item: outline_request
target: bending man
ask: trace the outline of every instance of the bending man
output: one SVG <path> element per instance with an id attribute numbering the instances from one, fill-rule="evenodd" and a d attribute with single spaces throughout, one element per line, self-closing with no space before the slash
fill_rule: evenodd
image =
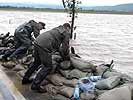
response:
<path id="1" fill-rule="evenodd" d="M 46 92 L 45 89 L 43 89 L 40 85 L 41 83 L 50 72 L 52 69 L 52 56 L 53 52 L 59 51 L 59 48 L 62 47 L 62 49 L 60 53 L 63 58 L 66 58 L 64 57 L 68 56 L 69 52 L 69 48 L 70 32 L 70 24 L 68 23 L 64 23 L 64 24 L 52 29 L 52 30 L 45 32 L 39 35 L 36 39 L 34 45 L 34 56 L 35 60 L 34 61 L 29 67 L 29 68 L 25 74 L 24 78 L 23 76 L 22 84 L 25 84 L 30 82 L 29 77 L 30 79 L 31 74 L 37 69 L 38 69 L 39 65 L 43 65 L 41 69 L 38 73 L 34 80 L 33 80 L 31 88 L 33 90 L 37 90 L 39 92 Z"/>
<path id="2" fill-rule="evenodd" d="M 25 23 L 19 26 L 15 31 L 14 35 L 15 49 L 14 51 L 5 53 L 5 56 L 4 54 L 3 59 L 7 59 L 8 56 L 10 61 L 11 60 L 14 58 L 16 58 L 22 55 L 23 54 L 25 54 L 30 46 L 32 45 L 32 35 L 31 35 L 33 31 L 33 33 L 35 38 L 40 34 L 40 30 L 45 29 L 45 23 L 41 22 L 38 23 L 33 20 L 31 20 L 27 23 Z"/>

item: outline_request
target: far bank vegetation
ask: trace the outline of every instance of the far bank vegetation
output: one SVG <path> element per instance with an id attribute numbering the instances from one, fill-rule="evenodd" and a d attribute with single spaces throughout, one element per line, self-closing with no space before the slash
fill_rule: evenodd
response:
<path id="1" fill-rule="evenodd" d="M 11 10 L 20 11 L 35 11 L 48 12 L 64 12 L 64 9 L 60 9 L 46 8 L 39 8 L 25 7 L 18 7 L 4 6 L 0 6 L 0 10 L 6 10 L 10 11 L 8 10 L 13 11 Z M 82 9 L 77 12 L 79 13 L 84 13 L 97 14 L 122 14 L 129 15 L 133 15 L 133 12 L 129 12 L 117 11 L 105 11 L 101 10 L 103 11 L 98 10 L 100 11 L 96 10 L 82 10 Z"/>

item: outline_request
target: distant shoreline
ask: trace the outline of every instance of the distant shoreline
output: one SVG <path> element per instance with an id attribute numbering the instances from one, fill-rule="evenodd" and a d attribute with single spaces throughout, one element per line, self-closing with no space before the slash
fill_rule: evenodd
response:
<path id="1" fill-rule="evenodd" d="M 44 8 L 35 8 L 21 7 L 0 7 L 0 10 L 11 11 L 23 11 L 30 12 L 28 11 L 42 12 L 55 12 L 66 13 L 64 9 L 58 9 Z M 82 13 L 95 14 L 115 14 L 128 15 L 133 15 L 133 12 L 122 12 L 118 11 L 120 12 L 116 11 L 103 11 L 89 10 L 81 10 L 79 11 L 78 12 L 78 13 Z"/>

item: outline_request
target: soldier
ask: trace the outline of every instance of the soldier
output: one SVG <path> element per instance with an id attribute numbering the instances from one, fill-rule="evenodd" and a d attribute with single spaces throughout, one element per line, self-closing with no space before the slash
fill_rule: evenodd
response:
<path id="1" fill-rule="evenodd" d="M 25 23 L 21 25 L 15 30 L 14 37 L 15 47 L 15 51 L 11 52 L 9 52 L 3 56 L 3 59 L 7 59 L 8 56 L 10 61 L 11 60 L 14 58 L 21 56 L 21 55 L 26 53 L 28 49 L 32 44 L 32 35 L 31 35 L 33 31 L 33 33 L 35 38 L 40 34 L 40 30 L 45 29 L 45 23 L 41 22 L 38 22 L 38 23 L 33 20 L 31 20 L 27 23 Z"/>
<path id="2" fill-rule="evenodd" d="M 30 82 L 30 80 L 29 79 L 33 72 L 37 69 L 38 69 L 39 65 L 41 65 L 42 63 L 41 69 L 37 74 L 37 75 L 33 81 L 32 84 L 31 89 L 33 90 L 37 90 L 39 92 L 46 92 L 46 90 L 40 86 L 41 83 L 50 72 L 52 69 L 52 54 L 55 52 L 60 52 L 60 56 L 61 54 L 62 58 L 67 58 L 67 57 L 69 53 L 69 48 L 70 32 L 70 24 L 68 23 L 64 23 L 64 24 L 52 29 L 52 30 L 45 32 L 39 35 L 36 39 L 34 45 L 34 56 L 35 60 L 34 61 L 29 67 L 29 68 L 25 74 L 24 78 L 23 76 L 22 84 L 26 84 Z M 61 51 L 62 51 L 61 53 L 59 48 L 61 47 L 62 48 Z"/>

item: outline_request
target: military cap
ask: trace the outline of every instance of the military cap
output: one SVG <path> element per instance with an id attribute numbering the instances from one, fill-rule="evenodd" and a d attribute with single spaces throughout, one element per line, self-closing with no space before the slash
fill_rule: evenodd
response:
<path id="1" fill-rule="evenodd" d="M 45 26 L 46 24 L 42 22 L 38 22 L 43 26 L 43 29 L 45 29 Z"/>

